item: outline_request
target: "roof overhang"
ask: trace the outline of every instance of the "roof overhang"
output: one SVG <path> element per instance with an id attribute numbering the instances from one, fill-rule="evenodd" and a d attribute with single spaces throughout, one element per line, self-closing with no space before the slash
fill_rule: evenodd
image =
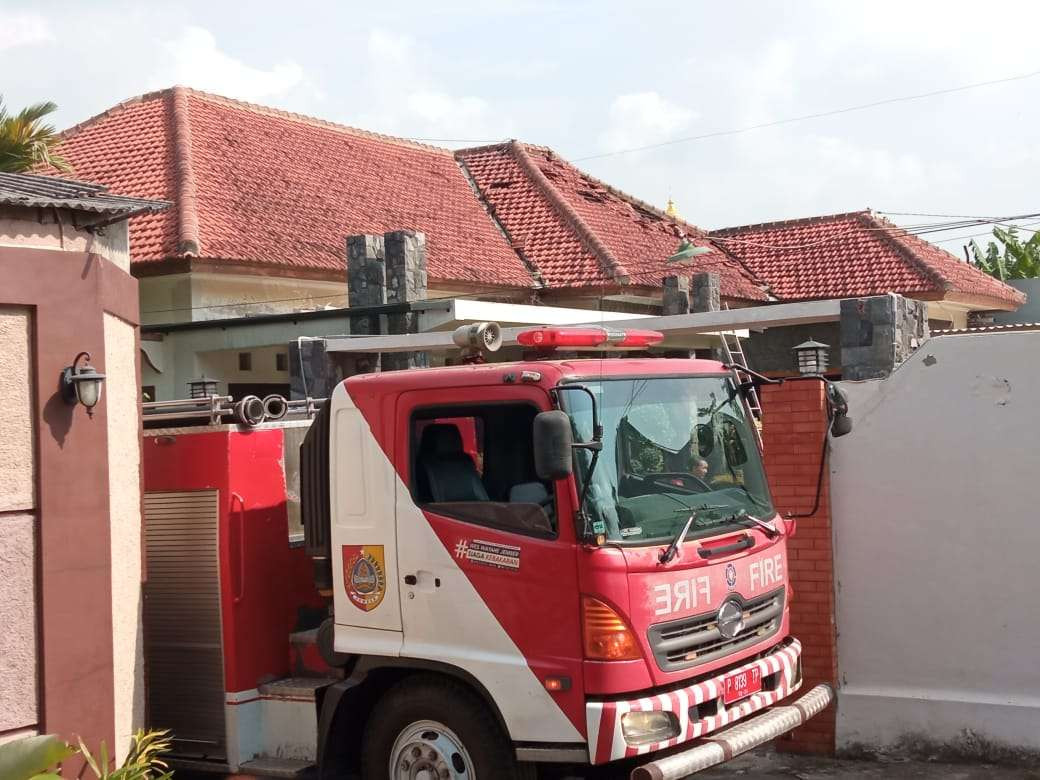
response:
<path id="1" fill-rule="evenodd" d="M 503 347 L 517 345 L 517 334 L 533 325 L 566 324 L 594 326 L 608 324 L 613 329 L 635 328 L 661 331 L 665 338 L 658 348 L 671 349 L 694 349 L 713 344 L 718 333 L 736 331 L 738 335 L 746 336 L 748 330 L 762 330 L 770 328 L 838 321 L 840 317 L 840 300 L 831 300 L 752 307 L 720 311 L 663 316 L 652 316 L 597 312 L 590 318 L 588 310 L 572 309 L 562 311 L 575 312 L 582 318 L 567 322 L 547 322 L 548 313 L 553 307 L 520 307 L 535 310 L 539 317 L 524 324 L 503 328 Z M 330 336 L 325 339 L 328 352 L 405 352 L 420 351 L 443 352 L 456 350 L 451 331 L 459 325 L 479 320 L 453 320 L 454 326 L 444 320 L 439 329 L 410 334 L 370 336 Z M 516 311 L 512 316 L 520 316 L 522 312 Z"/>

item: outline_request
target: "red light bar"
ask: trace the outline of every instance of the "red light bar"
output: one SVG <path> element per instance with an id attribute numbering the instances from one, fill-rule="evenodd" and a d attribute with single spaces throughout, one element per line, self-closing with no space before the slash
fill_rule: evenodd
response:
<path id="1" fill-rule="evenodd" d="M 518 344 L 543 350 L 550 350 L 562 348 L 573 349 L 645 349 L 662 341 L 664 337 L 660 332 L 648 330 L 611 330 L 595 327 L 543 327 L 521 332 L 517 336 Z"/>

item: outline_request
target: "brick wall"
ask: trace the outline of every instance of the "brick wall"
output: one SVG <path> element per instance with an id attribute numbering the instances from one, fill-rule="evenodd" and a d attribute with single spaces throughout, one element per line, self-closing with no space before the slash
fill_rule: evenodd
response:
<path id="1" fill-rule="evenodd" d="M 780 513 L 807 512 L 812 509 L 819 472 L 822 440 L 827 426 L 826 404 L 823 385 L 819 381 L 799 380 L 763 387 L 762 397 L 765 462 L 774 500 Z M 798 518 L 796 533 L 788 542 L 789 566 L 793 596 L 791 604 L 791 631 L 803 644 L 804 692 L 821 681 L 836 685 L 836 641 L 834 613 L 832 534 L 828 482 L 825 473 L 819 509 L 813 517 Z M 778 741 L 777 748 L 794 752 L 833 754 L 835 746 L 835 709 L 833 705 L 806 725 Z"/>

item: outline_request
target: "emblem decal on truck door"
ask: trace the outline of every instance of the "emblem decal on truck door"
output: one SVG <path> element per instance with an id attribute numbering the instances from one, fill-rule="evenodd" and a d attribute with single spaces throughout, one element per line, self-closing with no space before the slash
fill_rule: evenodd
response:
<path id="1" fill-rule="evenodd" d="M 386 588 L 384 553 L 384 545 L 342 545 L 344 584 L 348 598 L 357 608 L 367 612 L 375 609 L 383 600 Z"/>

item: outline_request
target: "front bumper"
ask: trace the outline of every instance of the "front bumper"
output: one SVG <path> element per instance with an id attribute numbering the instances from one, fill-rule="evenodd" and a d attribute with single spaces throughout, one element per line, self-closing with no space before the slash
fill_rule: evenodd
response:
<path id="1" fill-rule="evenodd" d="M 834 698 L 833 688 L 826 684 L 819 684 L 792 704 L 780 705 L 749 719 L 716 732 L 689 749 L 650 762 L 633 770 L 629 780 L 680 780 L 692 774 L 730 759 L 769 741 L 801 725 L 827 707 Z"/>
<path id="2" fill-rule="evenodd" d="M 793 638 L 763 657 L 695 684 L 632 700 L 598 701 L 587 702 L 586 711 L 590 760 L 594 764 L 645 754 L 671 747 L 702 737 L 775 703 L 798 690 L 802 684 L 800 659 L 802 645 Z M 635 746 L 626 744 L 621 727 L 621 716 L 628 712 L 657 710 L 674 712 L 679 721 L 679 736 L 665 741 Z M 750 669 L 757 666 L 764 681 L 771 679 L 774 683 L 771 687 L 725 707 L 722 700 L 722 681 L 726 675 Z M 701 717 L 697 709 L 706 709 L 715 702 L 713 715 Z"/>

